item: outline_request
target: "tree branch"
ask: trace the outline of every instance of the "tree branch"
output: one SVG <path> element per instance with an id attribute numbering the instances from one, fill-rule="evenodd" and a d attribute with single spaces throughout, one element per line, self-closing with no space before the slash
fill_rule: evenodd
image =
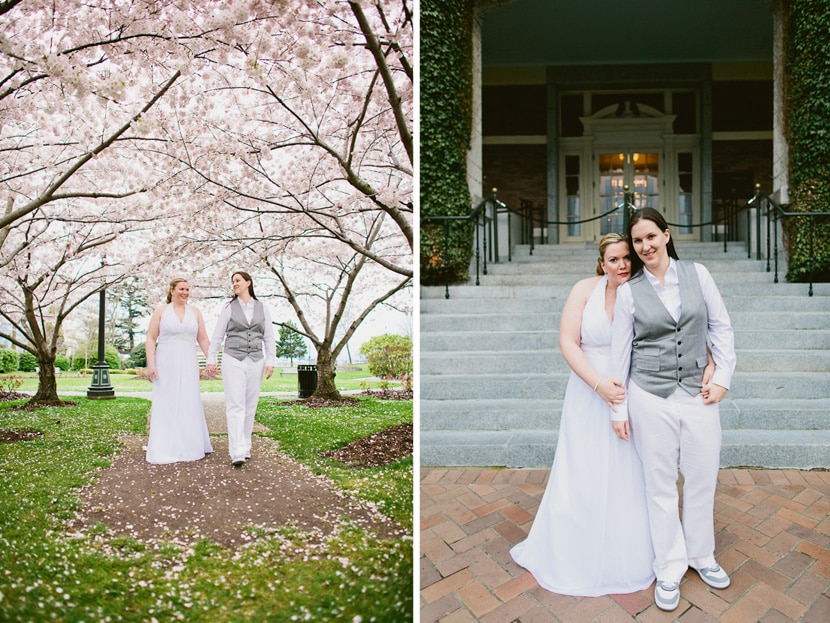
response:
<path id="1" fill-rule="evenodd" d="M 65 183 L 88 162 L 109 147 L 123 134 L 130 128 L 132 124 L 140 119 L 141 115 L 150 110 L 153 106 L 169 89 L 180 76 L 180 70 L 173 75 L 141 110 L 111 135 L 92 150 L 77 159 L 75 163 L 44 191 L 41 196 L 15 211 L 0 218 L 0 228 L 5 227 L 42 206 L 55 200 L 57 190 Z"/>
<path id="2" fill-rule="evenodd" d="M 399 134 L 410 161 L 411 166 L 413 162 L 413 139 L 402 110 L 401 99 L 397 92 L 392 75 L 379 41 L 372 30 L 368 20 L 359 3 L 350 0 L 349 4 L 367 43 L 367 47 L 372 54 L 382 77 L 394 115 Z"/>

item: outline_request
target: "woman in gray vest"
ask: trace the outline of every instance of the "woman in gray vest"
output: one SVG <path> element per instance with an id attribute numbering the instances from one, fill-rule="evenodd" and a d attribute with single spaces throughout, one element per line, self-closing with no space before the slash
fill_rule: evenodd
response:
<path id="1" fill-rule="evenodd" d="M 655 556 L 655 603 L 663 610 L 674 610 L 679 603 L 681 579 L 691 566 L 706 584 L 719 590 L 730 586 L 729 576 L 715 561 L 714 500 L 720 461 L 721 429 L 718 403 L 726 396 L 736 364 L 733 330 L 724 302 L 707 268 L 697 263 L 679 261 L 666 220 L 656 209 L 644 208 L 631 215 L 628 234 L 632 247 L 632 278 L 618 288 L 614 314 L 611 354 L 612 375 L 627 380 L 627 394 L 611 417 L 614 430 L 622 437 L 630 422 L 633 442 L 643 464 L 651 533 Z M 684 476 L 682 521 L 678 516 L 677 465 Z M 707 344 L 716 366 L 711 378 L 703 379 L 707 362 Z"/>
<path id="2" fill-rule="evenodd" d="M 247 272 L 238 271 L 232 274 L 233 298 L 223 307 L 215 327 L 207 359 L 207 373 L 212 374 L 216 373 L 218 353 L 223 343 L 222 375 L 225 394 L 229 452 L 232 464 L 240 468 L 251 456 L 251 436 L 263 375 L 269 379 L 276 363 L 276 342 L 269 310 L 255 295 L 251 276 Z"/>

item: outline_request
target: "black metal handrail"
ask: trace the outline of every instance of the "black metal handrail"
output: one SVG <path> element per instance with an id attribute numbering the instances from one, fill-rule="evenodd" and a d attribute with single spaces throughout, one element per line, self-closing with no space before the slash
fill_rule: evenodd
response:
<path id="1" fill-rule="evenodd" d="M 726 206 L 726 213 L 719 218 L 709 223 L 692 224 L 691 227 L 710 225 L 715 225 L 713 233 L 714 241 L 717 243 L 720 236 L 718 226 L 723 224 L 723 252 L 727 252 L 728 241 L 738 241 L 738 220 L 742 212 L 746 210 L 747 216 L 747 232 L 751 226 L 751 221 L 748 206 L 738 206 L 737 199 L 732 199 L 730 203 Z M 750 237 L 747 235 L 747 249 L 748 257 L 751 257 L 751 244 Z"/>
<path id="2" fill-rule="evenodd" d="M 445 244 L 443 261 L 445 277 L 445 298 L 449 299 L 449 226 L 451 222 L 474 222 L 475 232 L 475 256 L 476 274 L 475 285 L 480 285 L 480 268 L 483 264 L 483 274 L 487 275 L 487 260 L 492 253 L 491 261 L 499 262 L 498 215 L 507 214 L 508 248 L 508 261 L 512 261 L 512 218 L 514 214 L 521 219 L 522 244 L 529 238 L 530 252 L 532 256 L 534 248 L 533 228 L 536 222 L 546 225 L 571 225 L 588 223 L 622 211 L 626 230 L 631 213 L 637 209 L 627 188 L 622 203 L 602 214 L 587 219 L 562 221 L 534 219 L 532 202 L 521 200 L 521 209 L 514 210 L 498 199 L 495 187 L 492 194 L 480 202 L 469 215 L 426 217 L 426 221 L 443 222 Z M 787 212 L 771 197 L 761 192 L 760 184 L 756 184 L 755 195 L 742 206 L 736 205 L 719 218 L 706 222 L 684 224 L 666 223 L 673 228 L 696 228 L 724 225 L 723 244 L 726 253 L 731 229 L 737 226 L 741 213 L 746 213 L 746 231 L 747 259 L 752 258 L 752 209 L 756 211 L 755 225 L 756 259 L 763 260 L 761 245 L 762 218 L 766 216 L 766 271 L 771 272 L 770 258 L 774 258 L 774 283 L 779 283 L 778 250 L 778 221 L 785 218 L 810 217 L 809 240 L 809 296 L 813 296 L 814 234 L 815 217 L 830 217 L 830 212 Z M 714 233 L 718 237 L 717 226 Z"/>
<path id="3" fill-rule="evenodd" d="M 714 232 L 715 242 L 719 237 L 717 226 L 724 225 L 723 248 L 724 253 L 728 252 L 727 244 L 730 238 L 730 232 L 733 227 L 737 228 L 737 223 L 740 213 L 746 211 L 747 217 L 747 233 L 751 227 L 751 218 L 750 207 L 748 204 L 741 207 L 736 206 L 720 217 L 706 222 L 680 224 L 667 221 L 668 226 L 677 230 L 685 228 L 691 229 L 715 226 Z M 629 212 L 626 216 L 625 221 L 627 223 L 631 213 L 639 208 L 630 203 L 626 203 Z M 751 259 L 751 236 L 747 235 L 747 257 Z M 736 242 L 737 238 L 733 237 Z M 761 259 L 760 254 L 758 259 Z"/>
<path id="4" fill-rule="evenodd" d="M 512 216 L 515 212 L 519 218 L 523 217 L 522 213 L 512 209 L 497 198 L 497 189 L 493 187 L 491 196 L 481 203 L 492 206 L 492 215 L 488 232 L 491 236 L 491 243 L 490 247 L 492 256 L 491 260 L 497 264 L 500 260 L 499 248 L 498 217 L 499 214 L 506 214 L 508 221 L 508 261 L 512 261 Z"/>
<path id="5" fill-rule="evenodd" d="M 520 208 L 514 209 L 497 198 L 497 188 L 493 188 L 490 196 L 481 203 L 492 206 L 488 232 L 491 241 L 489 257 L 492 263 L 500 263 L 498 216 L 507 214 L 507 233 L 508 237 L 507 252 L 508 262 L 512 261 L 513 237 L 512 219 L 514 215 L 520 219 L 520 231 L 521 237 L 520 244 L 525 244 L 528 239 L 530 248 L 529 254 L 533 255 L 534 248 L 533 229 L 535 221 L 533 214 L 533 207 L 532 202 L 519 198 Z"/>
<path id="6" fill-rule="evenodd" d="M 774 258 L 774 283 L 779 283 L 779 274 L 778 259 L 779 255 L 778 240 L 778 221 L 783 218 L 806 217 L 810 219 L 809 235 L 808 278 L 809 283 L 808 296 L 813 296 L 813 273 L 815 256 L 814 249 L 814 239 L 815 219 L 819 217 L 830 217 L 830 212 L 788 212 L 770 196 L 761 192 L 759 183 L 755 185 L 755 195 L 742 206 L 737 206 L 721 217 L 712 221 L 682 225 L 674 223 L 666 223 L 671 227 L 679 228 L 684 227 L 692 228 L 724 224 L 728 230 L 734 222 L 735 226 L 742 211 L 746 213 L 746 230 L 747 258 L 752 259 L 752 210 L 755 209 L 755 229 L 756 259 L 760 261 L 764 255 L 761 248 L 762 218 L 766 217 L 766 271 L 771 272 L 770 258 Z M 726 252 L 729 233 L 724 231 L 724 252 Z M 625 205 L 628 210 L 637 209 L 626 199 Z M 631 214 L 626 214 L 626 222 Z"/>
<path id="7" fill-rule="evenodd" d="M 533 255 L 534 245 L 533 227 L 536 221 L 533 217 L 533 206 L 529 202 L 521 201 L 521 208 L 516 211 L 497 198 L 497 191 L 495 187 L 490 196 L 481 201 L 475 209 L 467 215 L 440 215 L 425 217 L 427 222 L 442 222 L 444 226 L 444 255 L 443 262 L 445 282 L 445 298 L 450 299 L 449 284 L 449 228 L 451 222 L 473 222 L 475 230 L 475 286 L 480 285 L 480 274 L 488 275 L 487 268 L 488 257 L 493 262 L 499 263 L 499 250 L 498 215 L 507 214 L 508 250 L 508 261 L 512 261 L 513 242 L 512 237 L 512 218 L 514 214 L 520 219 L 522 243 L 529 238 L 530 254 Z M 625 204 L 621 204 L 615 208 L 601 215 L 588 219 L 563 223 L 552 221 L 538 221 L 547 224 L 568 224 L 585 223 L 602 218 L 621 209 Z"/>
<path id="8" fill-rule="evenodd" d="M 574 225 L 587 223 L 604 218 L 609 215 L 623 211 L 623 233 L 627 231 L 628 223 L 631 214 L 638 209 L 633 202 L 633 194 L 629 190 L 629 185 L 624 185 L 623 201 L 614 208 L 597 216 L 580 220 L 568 220 L 564 221 L 554 220 L 538 220 L 541 225 Z M 727 242 L 730 236 L 729 232 L 733 227 L 737 227 L 737 218 L 742 211 L 747 210 L 747 222 L 749 227 L 750 220 L 748 206 L 744 206 L 730 211 L 721 217 L 712 221 L 697 223 L 680 224 L 676 223 L 666 223 L 670 226 L 678 229 L 683 228 L 701 228 L 706 226 L 719 225 L 725 225 L 724 238 L 724 252 L 727 252 Z M 715 230 L 715 239 L 719 238 L 717 228 Z M 748 254 L 751 254 L 748 238 Z M 524 204 L 524 200 L 520 200 L 525 208 L 529 209 Z M 532 255 L 533 243 L 531 239 L 531 253 Z"/>
<path id="9" fill-rule="evenodd" d="M 512 220 L 515 215 L 520 221 L 521 243 L 525 242 L 528 237 L 530 241 L 530 254 L 533 255 L 533 222 L 532 205 L 528 206 L 522 200 L 520 209 L 516 210 L 498 199 L 497 188 L 493 188 L 491 195 L 482 200 L 469 215 L 447 216 L 442 215 L 426 217 L 426 221 L 444 223 L 444 238 L 445 244 L 443 261 L 445 280 L 445 298 L 450 298 L 449 287 L 449 227 L 451 222 L 473 222 L 475 229 L 475 285 L 480 285 L 480 273 L 487 275 L 487 262 L 500 263 L 498 216 L 507 215 L 507 259 L 512 262 L 513 240 L 513 231 Z"/>
<path id="10" fill-rule="evenodd" d="M 808 279 L 809 283 L 808 296 L 813 297 L 814 269 L 814 239 L 815 219 L 821 217 L 830 217 L 830 212 L 793 212 L 784 210 L 780 204 L 770 196 L 761 192 L 760 184 L 756 184 L 754 196 L 747 201 L 747 206 L 754 206 L 758 212 L 758 216 L 764 213 L 767 218 L 767 272 L 770 272 L 770 229 L 771 223 L 773 228 L 772 237 L 774 244 L 773 254 L 774 258 L 774 283 L 778 283 L 778 221 L 785 218 L 800 217 L 809 217 L 809 243 L 808 266 Z M 760 260 L 760 218 L 756 218 L 758 251 Z"/>
<path id="11" fill-rule="evenodd" d="M 627 229 L 627 220 L 631 212 L 637 208 L 631 202 L 631 193 L 628 192 L 628 187 L 626 184 L 623 202 L 606 212 L 593 217 L 579 220 L 569 220 L 563 221 L 538 219 L 539 224 L 548 225 L 564 225 L 568 226 L 579 225 L 602 219 L 609 215 L 622 211 L 624 218 L 624 229 Z M 530 245 L 531 247 L 531 256 L 534 247 L 533 242 L 533 236 L 531 235 Z M 524 200 L 521 200 L 525 209 L 532 210 L 532 205 L 528 206 L 524 206 Z M 547 238 L 549 241 L 549 234 Z"/>
<path id="12" fill-rule="evenodd" d="M 484 228 L 485 234 L 489 219 L 486 209 L 489 199 L 485 199 L 469 214 L 450 216 L 429 216 L 424 220 L 444 223 L 444 298 L 450 298 L 450 222 L 472 222 L 475 229 L 476 285 L 480 285 L 479 274 L 479 264 L 483 256 L 484 259 L 484 274 L 487 275 L 487 235 L 483 236 L 484 254 L 481 253 L 481 240 L 479 232 Z"/>

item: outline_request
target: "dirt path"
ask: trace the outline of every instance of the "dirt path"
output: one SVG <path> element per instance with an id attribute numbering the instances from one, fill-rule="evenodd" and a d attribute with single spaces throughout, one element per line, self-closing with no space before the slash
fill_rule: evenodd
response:
<path id="1" fill-rule="evenodd" d="M 339 491 L 329 479 L 312 474 L 308 468 L 281 454 L 276 441 L 254 435 L 251 460 L 241 469 L 232 467 L 228 455 L 223 394 L 202 394 L 202 397 L 214 452 L 200 461 L 151 466 L 145 459 L 146 435 L 122 436 L 123 449 L 113 460 L 111 467 L 100 470 L 94 483 L 81 491 L 83 506 L 72 528 L 82 531 L 99 522 L 106 524 L 113 533 L 130 536 L 142 541 L 165 539 L 189 544 L 203 537 L 233 548 L 252 540 L 251 527 L 270 530 L 290 523 L 313 533 L 328 534 L 343 516 L 383 537 L 398 534 L 399 527 L 361 502 Z M 254 432 L 265 430 L 258 422 Z"/>

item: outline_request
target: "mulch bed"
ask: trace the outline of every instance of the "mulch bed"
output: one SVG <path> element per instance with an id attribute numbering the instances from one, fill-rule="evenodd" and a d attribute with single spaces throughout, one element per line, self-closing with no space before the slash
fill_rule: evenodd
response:
<path id="1" fill-rule="evenodd" d="M 358 399 L 348 396 L 343 396 L 338 400 L 334 400 L 322 398 L 314 397 L 285 402 L 280 401 L 280 405 L 301 406 L 305 406 L 309 409 L 315 409 L 327 407 L 352 407 L 359 403 Z M 390 389 L 383 389 L 379 390 L 363 390 L 360 395 L 367 396 L 383 400 L 412 400 L 414 396 L 413 390 Z"/>
<path id="2" fill-rule="evenodd" d="M 0 391 L 0 402 L 7 401 L 12 401 L 31 398 L 32 397 L 28 394 L 12 391 Z"/>
<path id="3" fill-rule="evenodd" d="M 322 453 L 321 456 L 335 460 L 355 468 L 380 467 L 398 459 L 410 456 L 413 452 L 413 424 L 400 424 L 363 438 L 358 439 L 340 448 Z M 289 402 L 281 402 L 280 405 L 304 406 L 310 409 L 329 407 L 351 407 L 359 403 L 358 399 L 346 396 L 338 400 L 333 400 L 313 397 Z M 385 390 L 366 390 L 360 394 L 386 400 L 411 400 L 413 396 L 412 390 L 383 389 Z"/>
<path id="4" fill-rule="evenodd" d="M 75 406 L 77 402 L 61 400 L 44 402 L 46 401 L 32 401 L 32 395 L 13 391 L 0 391 L 0 402 L 5 402 L 28 399 L 29 402 L 16 406 L 10 408 L 10 410 L 17 411 L 32 411 L 44 407 L 54 407 Z"/>
<path id="5" fill-rule="evenodd" d="M 0 429 L 0 443 L 9 443 L 29 441 L 43 436 L 42 432 L 32 429 Z"/>
<path id="6" fill-rule="evenodd" d="M 320 455 L 346 464 L 352 467 L 380 467 L 398 459 L 411 455 L 413 451 L 413 424 L 401 424 L 386 429 L 370 436 L 358 439 L 338 449 L 325 452 Z"/>
<path id="7" fill-rule="evenodd" d="M 363 395 L 369 396 L 385 400 L 412 400 L 414 396 L 413 390 L 391 389 L 384 389 L 380 390 L 366 390 L 360 393 Z"/>

